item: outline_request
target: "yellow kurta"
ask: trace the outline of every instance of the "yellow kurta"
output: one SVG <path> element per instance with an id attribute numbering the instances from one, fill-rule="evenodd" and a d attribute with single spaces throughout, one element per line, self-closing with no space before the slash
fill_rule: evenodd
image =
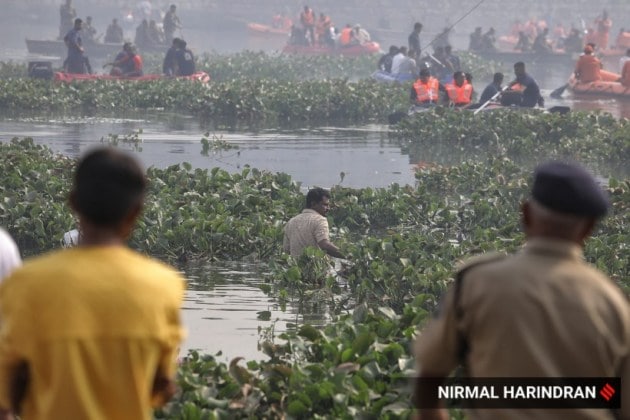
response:
<path id="1" fill-rule="evenodd" d="M 183 337 L 180 312 L 185 283 L 179 273 L 167 266 L 123 247 L 80 247 L 49 254 L 28 262 L 0 285 L 0 406 L 8 408 L 12 373 L 18 364 L 26 361 L 30 375 L 28 388 L 22 406 L 22 419 L 148 419 L 152 417 L 152 383 L 158 368 L 168 375 L 174 375 L 177 348 Z"/>

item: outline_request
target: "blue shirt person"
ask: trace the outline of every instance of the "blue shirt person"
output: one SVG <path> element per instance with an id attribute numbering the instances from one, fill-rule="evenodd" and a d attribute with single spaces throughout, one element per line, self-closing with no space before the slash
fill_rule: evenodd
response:
<path id="1" fill-rule="evenodd" d="M 175 60 L 177 68 L 176 76 L 187 76 L 192 75 L 195 71 L 195 65 L 194 56 L 190 49 L 187 48 L 187 44 L 184 40 L 180 39 L 178 42 L 178 47 L 175 53 Z"/>
<path id="2" fill-rule="evenodd" d="M 482 104 L 486 103 L 498 93 L 502 90 L 501 83 L 503 82 L 504 76 L 502 73 L 495 73 L 493 77 L 493 81 L 488 85 L 484 89 L 480 98 L 479 103 Z"/>
<path id="3" fill-rule="evenodd" d="M 65 35 L 64 40 L 68 50 L 67 58 L 64 62 L 64 70 L 69 73 L 80 74 L 91 73 L 91 68 L 88 60 L 84 53 L 83 43 L 82 42 L 81 33 L 83 22 L 79 17 L 74 22 L 74 27 Z"/>
<path id="4" fill-rule="evenodd" d="M 521 103 L 520 105 L 524 107 L 534 107 L 537 105 L 544 106 L 544 100 L 541 95 L 539 87 L 536 82 L 525 70 L 525 64 L 522 62 L 517 62 L 514 66 L 514 71 L 516 78 L 510 85 L 511 86 L 517 83 L 523 87 Z"/>

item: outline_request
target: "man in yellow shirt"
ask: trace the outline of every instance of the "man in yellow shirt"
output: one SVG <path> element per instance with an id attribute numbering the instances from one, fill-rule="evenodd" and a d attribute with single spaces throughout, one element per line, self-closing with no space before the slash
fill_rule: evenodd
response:
<path id="1" fill-rule="evenodd" d="M 179 343 L 184 336 L 179 313 L 185 285 L 182 277 L 172 268 L 130 250 L 125 244 L 142 209 L 146 186 L 145 174 L 134 159 L 114 149 L 99 149 L 90 153 L 79 162 L 70 199 L 71 207 L 78 216 L 82 236 L 78 247 L 55 252 L 30 260 L 3 282 L 0 289 L 0 408 L 19 412 L 22 419 L 152 419 L 152 407 L 164 404 L 174 393 L 175 362 Z"/>

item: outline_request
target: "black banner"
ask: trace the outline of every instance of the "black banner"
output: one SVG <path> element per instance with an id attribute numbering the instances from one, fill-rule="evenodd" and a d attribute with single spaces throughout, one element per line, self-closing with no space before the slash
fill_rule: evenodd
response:
<path id="1" fill-rule="evenodd" d="M 434 408 L 439 404 L 443 404 L 450 408 L 529 408 L 552 409 L 588 408 L 601 409 L 619 409 L 621 405 L 621 378 L 589 378 L 438 378 L 416 378 L 416 393 L 418 408 Z"/>

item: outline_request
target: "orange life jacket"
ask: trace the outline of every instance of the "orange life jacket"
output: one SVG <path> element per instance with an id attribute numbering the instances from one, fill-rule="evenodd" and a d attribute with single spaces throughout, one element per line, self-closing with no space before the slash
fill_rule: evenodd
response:
<path id="1" fill-rule="evenodd" d="M 313 26 L 315 20 L 314 18 L 314 14 L 312 10 L 313 9 L 308 9 L 308 11 L 303 11 L 301 15 L 301 22 L 302 22 L 304 26 Z"/>
<path id="2" fill-rule="evenodd" d="M 445 86 L 449 100 L 456 105 L 466 105 L 471 103 L 472 98 L 472 94 L 473 88 L 471 84 L 466 82 L 461 86 L 457 86 L 453 81 Z"/>
<path id="3" fill-rule="evenodd" d="M 344 27 L 341 31 L 339 38 L 339 43 L 342 45 L 347 45 L 351 42 L 352 36 L 352 28 Z"/>
<path id="4" fill-rule="evenodd" d="M 575 71 L 578 76 L 580 83 L 586 83 L 601 80 L 601 76 L 600 72 L 601 68 L 601 63 L 599 59 L 591 54 L 584 54 L 577 60 Z"/>
<path id="5" fill-rule="evenodd" d="M 316 24 L 316 32 L 319 37 L 323 37 L 325 35 L 326 31 L 330 29 L 331 22 L 330 18 L 327 16 L 325 16 L 324 19 L 319 18 Z"/>
<path id="6" fill-rule="evenodd" d="M 416 102 L 418 103 L 437 102 L 439 95 L 439 82 L 435 77 L 430 77 L 425 84 L 420 78 L 412 85 L 416 93 Z"/>

